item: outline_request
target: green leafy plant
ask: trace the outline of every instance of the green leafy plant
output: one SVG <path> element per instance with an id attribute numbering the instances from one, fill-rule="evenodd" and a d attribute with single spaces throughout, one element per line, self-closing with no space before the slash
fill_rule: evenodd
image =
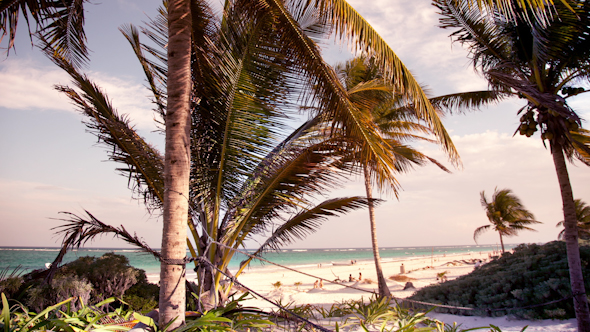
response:
<path id="1" fill-rule="evenodd" d="M 2 311 L 0 321 L 0 330 L 7 332 L 24 332 L 44 330 L 50 330 L 56 332 L 68 332 L 90 330 L 98 332 L 117 331 L 125 331 L 130 329 L 130 327 L 116 322 L 113 318 L 117 318 L 121 321 L 129 321 L 133 312 L 126 311 L 121 308 L 109 313 L 105 313 L 99 310 L 94 306 L 87 306 L 80 300 L 70 298 L 45 308 L 38 313 L 31 312 L 19 302 L 11 307 L 4 293 L 2 293 Z M 99 306 L 103 306 L 116 301 L 113 297 L 96 304 Z M 74 310 L 73 302 L 78 301 L 80 309 Z"/>

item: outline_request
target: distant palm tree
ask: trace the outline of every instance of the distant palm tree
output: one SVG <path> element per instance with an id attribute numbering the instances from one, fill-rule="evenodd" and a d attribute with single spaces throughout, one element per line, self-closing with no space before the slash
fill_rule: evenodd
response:
<path id="1" fill-rule="evenodd" d="M 503 236 L 515 236 L 521 230 L 527 230 L 536 231 L 526 225 L 542 223 L 534 219 L 534 215 L 525 208 L 518 197 L 512 193 L 511 189 L 504 189 L 499 191 L 495 189 L 492 200 L 488 201 L 485 195 L 485 191 L 481 191 L 481 203 L 485 210 L 491 225 L 485 225 L 477 228 L 474 233 L 474 239 L 477 243 L 477 237 L 482 233 L 492 228 L 499 233 L 503 254 L 505 251 L 503 240 Z"/>
<path id="2" fill-rule="evenodd" d="M 590 239 L 590 206 L 586 205 L 587 204 L 580 199 L 575 200 L 576 215 L 578 234 L 579 238 L 587 240 Z M 560 240 L 564 240 L 565 234 L 565 228 L 559 233 L 558 238 Z M 564 227 L 564 221 L 560 221 L 555 227 Z"/>

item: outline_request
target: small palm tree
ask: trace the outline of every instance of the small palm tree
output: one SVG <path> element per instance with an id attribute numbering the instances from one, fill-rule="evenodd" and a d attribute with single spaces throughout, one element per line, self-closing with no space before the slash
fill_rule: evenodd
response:
<path id="1" fill-rule="evenodd" d="M 580 199 L 575 200 L 576 215 L 578 234 L 579 238 L 587 240 L 590 239 L 590 207 L 584 202 Z M 558 236 L 558 240 L 564 240 L 565 236 L 565 229 L 562 229 Z M 555 227 L 564 227 L 564 221 L 560 221 Z"/>
<path id="2" fill-rule="evenodd" d="M 526 225 L 542 223 L 534 219 L 534 215 L 524 207 L 519 198 L 509 189 L 497 190 L 496 187 L 491 201 L 488 201 L 485 195 L 485 191 L 481 191 L 481 203 L 485 210 L 491 225 L 485 225 L 477 228 L 474 233 L 474 239 L 477 243 L 477 237 L 482 233 L 492 228 L 499 233 L 503 254 L 505 251 L 503 240 L 503 236 L 515 236 L 521 230 L 525 230 L 536 231 Z"/>

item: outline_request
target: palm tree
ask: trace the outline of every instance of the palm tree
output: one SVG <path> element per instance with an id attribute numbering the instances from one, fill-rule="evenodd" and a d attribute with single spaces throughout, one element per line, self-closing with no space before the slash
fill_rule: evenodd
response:
<path id="1" fill-rule="evenodd" d="M 366 112 L 378 127 L 380 134 L 387 142 L 389 146 L 389 152 L 394 159 L 396 172 L 407 170 L 412 163 L 421 164 L 428 160 L 424 155 L 402 142 L 411 138 L 427 139 L 409 134 L 413 130 L 430 133 L 428 128 L 418 123 L 410 121 L 410 119 L 416 120 L 415 114 L 411 108 L 397 108 L 402 99 L 394 95 L 392 87 L 383 81 L 374 60 L 361 56 L 348 61 L 335 67 L 335 71 L 346 89 L 349 97 L 361 112 Z M 374 160 L 366 159 L 362 163 L 362 171 L 365 181 L 366 194 L 369 201 L 369 221 L 371 233 L 371 240 L 380 297 L 392 297 L 383 275 L 378 245 L 374 206 L 372 199 L 372 182 L 371 165 Z M 363 159 L 362 153 L 358 153 L 350 159 Z M 386 122 L 387 128 L 379 127 L 378 124 L 384 125 L 383 121 L 386 117 L 390 120 Z M 397 197 L 398 186 L 397 181 L 392 187 Z M 353 145 L 355 140 L 351 140 Z"/>
<path id="2" fill-rule="evenodd" d="M 336 66 L 335 70 L 346 89 L 350 98 L 360 111 L 367 112 L 379 130 L 380 134 L 389 146 L 389 152 L 395 161 L 395 173 L 409 172 L 414 166 L 419 166 L 432 162 L 446 172 L 450 171 L 437 161 L 425 155 L 406 144 L 411 141 L 424 141 L 436 143 L 436 141 L 419 135 L 432 135 L 432 130 L 419 121 L 411 104 L 407 103 L 400 95 L 395 94 L 391 86 L 383 82 L 381 74 L 372 59 L 361 56 Z M 379 179 L 372 179 L 370 170 L 373 161 L 369 159 L 364 160 L 362 155 L 358 154 L 352 159 L 363 159 L 362 174 L 364 175 L 366 194 L 370 201 L 368 206 L 372 245 L 380 297 L 391 297 L 382 271 L 377 239 L 377 233 L 372 195 L 373 182 L 377 183 L 379 190 L 384 189 Z M 491 91 L 476 91 L 474 92 L 452 94 L 429 99 L 438 109 L 447 111 L 478 108 L 484 104 L 490 103 L 501 99 L 504 95 Z M 397 198 L 399 188 L 397 182 L 393 186 L 387 184 Z"/>
<path id="3" fill-rule="evenodd" d="M 584 287 L 578 244 L 574 201 L 565 158 L 571 161 L 575 157 L 590 166 L 590 146 L 588 142 L 587 131 L 581 130 L 582 122 L 576 111 L 568 105 L 568 99 L 587 91 L 579 85 L 588 81 L 590 74 L 590 41 L 586 37 L 590 30 L 590 4 L 585 1 L 570 1 L 566 4 L 558 3 L 553 7 L 555 19 L 543 24 L 527 21 L 531 13 L 520 9 L 515 11 L 513 20 L 507 19 L 502 13 L 495 11 L 486 16 L 470 7 L 466 0 L 456 5 L 457 1 L 437 0 L 435 4 L 442 14 L 441 27 L 457 29 L 451 36 L 469 47 L 474 66 L 482 72 L 493 89 L 509 92 L 526 100 L 527 104 L 518 111 L 523 114 L 517 131 L 530 138 L 537 129 L 541 130 L 544 144 L 548 143 L 554 162 L 563 203 L 565 234 L 572 291 L 574 295 L 574 305 L 580 331 L 590 331 L 590 313 Z"/>
<path id="4" fill-rule="evenodd" d="M 474 233 L 474 239 L 477 243 L 477 237 L 491 228 L 499 233 L 502 252 L 505 252 L 503 237 L 515 236 L 520 230 L 525 230 L 536 231 L 526 225 L 541 223 L 534 219 L 534 215 L 526 209 L 517 196 L 513 194 L 510 189 L 503 189 L 498 191 L 496 187 L 491 201 L 488 201 L 485 195 L 485 191 L 481 191 L 481 204 L 484 208 L 491 225 L 485 225 L 477 228 Z"/>
<path id="5" fill-rule="evenodd" d="M 578 238 L 587 240 L 590 239 L 590 207 L 585 202 L 580 199 L 575 199 L 576 217 L 577 222 Z M 559 233 L 558 238 L 559 240 L 563 240 L 565 235 L 565 229 Z M 563 227 L 564 223 L 565 222 L 561 221 L 555 227 Z"/>
<path id="6" fill-rule="evenodd" d="M 199 268 L 201 292 L 208 294 L 214 304 L 219 302 L 218 295 L 225 297 L 230 288 L 220 289 L 220 280 L 234 254 L 233 249 L 240 247 L 252 236 L 261 234 L 274 225 L 278 225 L 255 254 L 277 248 L 315 230 L 326 217 L 366 206 L 369 200 L 362 197 L 348 197 L 329 200 L 317 205 L 312 204 L 313 197 L 344 181 L 342 175 L 355 172 L 355 164 L 342 160 L 341 154 L 348 150 L 341 138 L 326 136 L 310 140 L 307 129 L 326 117 L 322 113 L 295 131 L 279 144 L 275 145 L 285 128 L 284 122 L 290 105 L 284 106 L 285 95 L 299 87 L 299 83 L 288 79 L 294 70 L 300 70 L 297 64 L 276 55 L 280 40 L 274 37 L 273 25 L 257 25 L 255 33 L 248 31 L 254 27 L 244 23 L 240 14 L 229 10 L 221 27 L 212 31 L 201 48 L 212 47 L 204 62 L 194 60 L 193 85 L 204 97 L 192 104 L 191 156 L 190 192 L 183 197 L 188 197 L 190 214 L 188 221 L 191 237 L 188 246 L 194 256 L 206 256 L 221 271 Z M 52 53 L 53 60 L 72 77 L 76 89 L 65 86 L 59 86 L 88 118 L 87 125 L 111 151 L 110 159 L 127 165 L 121 171 L 129 177 L 132 187 L 152 210 L 162 210 L 164 199 L 164 164 L 160 154 L 136 134 L 124 116 L 119 116 L 101 90 L 64 59 Z M 89 213 L 86 217 L 71 215 L 62 231 L 64 235 L 64 248 L 77 246 L 104 232 L 114 233 L 152 253 L 141 241 L 124 230 L 105 225 Z M 157 106 L 156 112 L 161 115 L 165 106 L 166 62 L 159 63 L 150 61 L 143 54 L 145 48 L 161 59 L 166 59 L 161 53 L 140 43 L 137 28 L 125 27 L 123 31 L 133 47 L 144 69 Z M 146 34 L 163 46 L 166 41 L 164 7 L 160 17 L 151 22 Z M 265 42 L 258 44 L 249 40 L 253 35 Z M 179 258 L 161 257 L 164 262 Z"/>

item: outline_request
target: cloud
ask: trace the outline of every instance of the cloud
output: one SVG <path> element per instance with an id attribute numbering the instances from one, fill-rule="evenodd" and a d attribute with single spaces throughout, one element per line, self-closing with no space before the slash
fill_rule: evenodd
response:
<path id="1" fill-rule="evenodd" d="M 10 58 L 0 62 L 0 91 L 2 91 L 2 107 L 13 109 L 67 110 L 72 109 L 68 102 L 67 98 L 53 89 L 53 85 L 55 84 L 68 82 L 68 76 L 63 72 L 55 68 L 49 68 L 41 66 L 31 60 L 25 60 Z"/>
<path id="2" fill-rule="evenodd" d="M 400 192 L 399 201 L 388 195 L 379 196 L 388 200 L 376 209 L 376 215 L 379 245 L 384 247 L 399 246 L 417 246 L 461 244 L 473 244 L 473 230 L 488 222 L 480 203 L 480 192 L 484 190 L 489 198 L 496 187 L 511 189 L 543 224 L 532 226 L 539 232 L 521 232 L 517 237 L 507 239 L 505 243 L 544 242 L 555 240 L 559 230 L 554 225 L 563 218 L 560 193 L 550 152 L 542 146 L 540 139 L 515 136 L 495 131 L 487 131 L 483 133 L 453 136 L 453 140 L 462 157 L 463 169 L 448 174 L 433 166 L 423 167 L 397 177 L 404 189 Z M 362 210 L 337 218 L 332 218 L 316 233 L 308 237 L 301 247 L 328 247 L 333 246 L 364 247 L 370 240 L 367 210 Z M 569 170 L 575 196 L 590 203 L 590 174 L 587 168 L 569 165 Z M 333 197 L 365 194 L 361 179 L 355 179 L 346 188 L 333 193 Z M 441 161 L 446 159 L 443 153 L 435 146 L 422 145 L 421 151 Z M 498 234 L 489 232 L 481 236 L 479 243 L 492 244 L 498 242 Z"/>
<path id="3" fill-rule="evenodd" d="M 402 0 L 393 2 L 385 0 L 368 1 L 358 0 L 348 1 L 373 27 L 390 46 L 413 74 L 419 82 L 427 84 L 431 88 L 433 95 L 437 95 L 460 91 L 468 91 L 485 89 L 487 85 L 484 79 L 478 76 L 473 70 L 467 57 L 467 50 L 458 44 L 452 44 L 449 35 L 451 31 L 438 28 L 438 21 L 439 17 L 430 1 Z"/>
<path id="4" fill-rule="evenodd" d="M 9 58 L 0 63 L 0 91 L 2 91 L 2 107 L 10 109 L 25 110 L 64 111 L 75 112 L 75 107 L 69 101 L 67 97 L 53 88 L 57 84 L 72 86 L 70 78 L 66 73 L 54 66 L 43 65 L 32 60 L 25 60 L 13 58 Z M 132 79 L 117 77 L 98 72 L 88 72 L 88 77 L 93 81 L 106 93 L 119 114 L 128 114 L 132 123 L 142 129 L 155 130 L 153 118 L 152 105 L 149 98 L 149 92 L 143 85 L 136 82 Z"/>

